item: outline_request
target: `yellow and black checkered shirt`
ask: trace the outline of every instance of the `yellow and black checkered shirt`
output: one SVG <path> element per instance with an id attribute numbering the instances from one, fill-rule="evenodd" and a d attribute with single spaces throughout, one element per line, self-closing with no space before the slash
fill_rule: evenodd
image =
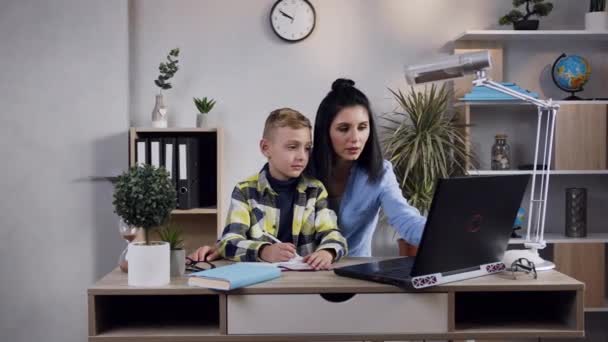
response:
<path id="1" fill-rule="evenodd" d="M 262 261 L 259 257 L 259 250 L 261 246 L 274 242 L 262 233 L 266 232 L 276 237 L 278 233 L 280 213 L 276 202 L 278 195 L 271 187 L 267 179 L 266 170 L 262 171 L 237 184 L 232 192 L 231 203 L 222 237 L 218 243 L 221 255 L 227 259 L 237 261 Z M 294 206 L 292 230 L 292 239 L 298 254 L 304 256 L 320 249 L 332 249 L 335 253 L 337 261 L 347 253 L 347 245 L 346 240 L 339 231 L 337 225 L 337 219 L 335 213 L 327 207 L 327 191 L 319 180 L 302 175 L 296 187 L 297 194 Z"/>

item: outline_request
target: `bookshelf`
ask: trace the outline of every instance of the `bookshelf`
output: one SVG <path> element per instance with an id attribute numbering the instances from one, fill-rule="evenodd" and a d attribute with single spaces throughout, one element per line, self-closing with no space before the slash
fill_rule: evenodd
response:
<path id="1" fill-rule="evenodd" d="M 221 196 L 222 192 L 222 179 L 223 171 L 221 162 L 223 158 L 223 132 L 222 128 L 203 129 L 199 128 L 153 128 L 145 127 L 141 128 L 131 127 L 129 131 L 129 166 L 135 165 L 136 147 L 136 139 L 143 138 L 188 137 L 197 138 L 199 145 L 199 158 L 201 158 L 201 178 L 205 177 L 207 183 L 201 191 L 205 190 L 207 199 L 214 199 L 213 203 L 202 207 L 187 209 L 174 209 L 171 214 L 171 222 L 183 230 L 185 247 L 187 254 L 204 244 L 213 244 L 221 234 L 223 229 L 221 216 L 222 212 Z"/>
<path id="2" fill-rule="evenodd" d="M 605 224 L 608 214 L 601 208 L 606 201 L 608 168 L 608 100 L 582 100 L 578 101 L 555 101 L 561 105 L 557 115 L 551 175 L 550 194 L 547 220 L 561 222 L 562 224 L 549 223 L 544 234 L 549 246 L 540 254 L 556 263 L 558 270 L 585 283 L 585 311 L 592 314 L 608 311 L 608 284 L 607 258 L 608 228 Z M 459 121 L 463 126 L 467 149 L 477 155 L 480 165 L 467 164 L 468 175 L 489 175 L 532 174 L 527 170 L 518 170 L 519 165 L 532 164 L 538 114 L 535 106 L 518 101 L 494 101 L 482 102 L 457 100 L 454 105 Z M 526 31 L 502 30 L 469 30 L 457 36 L 454 41 L 454 53 L 458 54 L 483 50 L 489 50 L 494 65 L 487 75 L 495 81 L 515 81 L 522 76 L 515 68 L 512 61 L 506 68 L 507 57 L 517 56 L 523 65 L 552 65 L 555 56 L 543 63 L 533 60 L 564 51 L 584 55 L 584 51 L 595 51 L 599 65 L 593 77 L 603 77 L 603 68 L 608 40 L 608 32 L 593 32 L 581 30 L 548 30 Z M 569 238 L 565 236 L 562 218 L 565 214 L 563 188 L 583 186 L 588 188 L 588 235 L 584 238 Z M 489 160 L 493 136 L 498 133 L 506 133 L 510 137 L 506 140 L 511 145 L 513 170 L 503 171 L 490 170 Z M 551 82 L 542 74 L 547 71 L 539 69 L 536 77 L 530 77 L 525 87 L 540 94 L 545 93 L 542 82 Z M 460 99 L 471 90 L 473 76 L 454 81 L 455 97 Z M 522 239 L 511 239 L 510 246 L 523 243 Z M 524 58 L 529 55 L 530 61 Z"/>

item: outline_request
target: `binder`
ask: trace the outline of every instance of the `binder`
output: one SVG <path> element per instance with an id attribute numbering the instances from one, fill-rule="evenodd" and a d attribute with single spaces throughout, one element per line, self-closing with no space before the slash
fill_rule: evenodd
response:
<path id="1" fill-rule="evenodd" d="M 189 209 L 199 207 L 199 172 L 200 168 L 199 161 L 199 156 L 198 139 L 191 137 L 178 137 L 177 140 L 177 163 L 178 167 L 177 174 L 177 190 L 178 196 L 177 207 L 180 209 Z"/>
<path id="2" fill-rule="evenodd" d="M 159 138 L 149 138 L 149 156 L 150 154 L 149 164 L 157 168 L 160 168 L 163 155 L 162 154 L 161 143 L 161 139 Z"/>
<path id="3" fill-rule="evenodd" d="M 217 205 L 217 137 L 217 133 L 209 133 L 199 136 L 199 143 L 200 157 L 199 178 L 200 182 L 199 205 L 202 207 L 211 207 Z"/>
<path id="4" fill-rule="evenodd" d="M 175 189 L 177 190 L 177 167 L 176 138 L 171 137 L 167 137 L 162 139 L 162 144 L 161 152 L 163 157 L 161 160 L 161 164 L 167 171 L 173 184 Z"/>
<path id="5" fill-rule="evenodd" d="M 149 150 L 148 139 L 146 138 L 137 138 L 135 141 L 136 146 L 135 151 L 135 165 L 140 166 L 142 166 L 149 163 L 150 162 L 149 155 Z"/>

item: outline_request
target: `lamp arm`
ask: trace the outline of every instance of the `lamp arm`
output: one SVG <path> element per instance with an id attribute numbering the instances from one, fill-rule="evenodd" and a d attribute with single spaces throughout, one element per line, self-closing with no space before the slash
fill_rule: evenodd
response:
<path id="1" fill-rule="evenodd" d="M 472 82 L 476 86 L 483 86 L 509 95 L 547 110 L 559 108 L 559 104 L 553 103 L 551 99 L 547 100 L 540 100 L 530 96 L 511 89 L 499 83 L 493 81 L 483 76 L 479 77 Z"/>

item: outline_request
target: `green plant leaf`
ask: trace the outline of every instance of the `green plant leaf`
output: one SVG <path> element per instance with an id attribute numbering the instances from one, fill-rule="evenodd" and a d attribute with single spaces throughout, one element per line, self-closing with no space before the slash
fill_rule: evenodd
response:
<path id="1" fill-rule="evenodd" d="M 417 91 L 412 87 L 407 95 L 400 90 L 389 89 L 398 105 L 394 111 L 383 115 L 384 123 L 383 127 L 386 131 L 385 137 L 382 141 L 388 160 L 392 162 L 400 185 L 404 194 L 411 204 L 424 213 L 428 212 L 436 178 L 466 173 L 464 161 L 473 158 L 466 148 L 462 130 L 458 126 L 448 109 L 452 93 L 444 86 L 439 88 L 433 84 L 430 88 L 425 87 L 424 91 Z"/>

